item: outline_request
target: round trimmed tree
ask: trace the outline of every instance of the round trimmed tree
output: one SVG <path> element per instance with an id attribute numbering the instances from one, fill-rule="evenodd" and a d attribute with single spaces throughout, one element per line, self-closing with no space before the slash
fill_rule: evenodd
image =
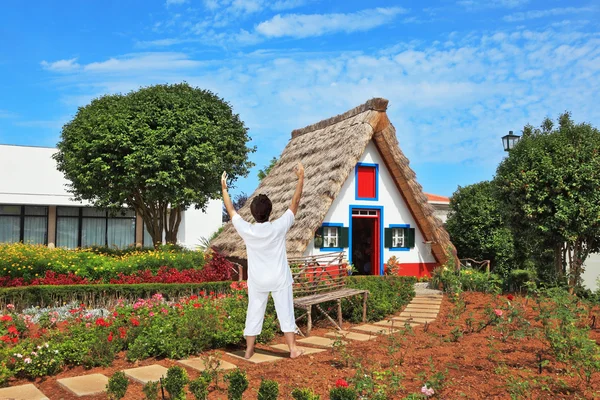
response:
<path id="1" fill-rule="evenodd" d="M 225 169 L 232 181 L 247 175 L 252 165 L 247 156 L 256 149 L 246 145 L 250 139 L 244 124 L 228 103 L 211 92 L 183 84 L 155 85 L 125 94 L 106 95 L 79 109 L 74 118 L 63 127 L 57 153 L 53 156 L 60 170 L 70 182 L 69 190 L 77 200 L 87 200 L 97 207 L 116 211 L 124 207 L 132 207 L 141 215 L 156 247 L 164 241 L 176 244 L 182 211 L 192 206 L 204 210 L 210 199 L 220 197 L 220 177 Z"/>

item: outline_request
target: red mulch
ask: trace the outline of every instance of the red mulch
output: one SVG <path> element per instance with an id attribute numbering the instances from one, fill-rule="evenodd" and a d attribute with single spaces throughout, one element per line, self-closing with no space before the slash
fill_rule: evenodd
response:
<path id="1" fill-rule="evenodd" d="M 432 398 L 449 399 L 510 399 L 506 384 L 508 376 L 517 377 L 528 382 L 533 389 L 526 394 L 532 399 L 549 399 L 600 398 L 600 373 L 596 373 L 589 387 L 576 376 L 570 376 L 565 373 L 567 367 L 545 354 L 550 363 L 539 375 L 537 353 L 546 350 L 543 342 L 537 339 L 509 339 L 505 343 L 495 338 L 493 350 L 489 345 L 490 339 L 495 333 L 490 327 L 478 334 L 467 334 L 455 342 L 448 341 L 454 320 L 449 315 L 449 311 L 455 307 L 445 296 L 437 319 L 429 325 L 426 333 L 421 326 L 414 329 L 415 335 L 405 342 L 402 349 L 406 351 L 403 364 L 390 367 L 389 338 L 384 336 L 367 342 L 348 341 L 347 349 L 354 358 L 372 370 L 381 371 L 391 368 L 403 374 L 402 385 L 405 389 L 393 397 L 399 399 L 410 393 L 419 393 L 424 381 L 420 373 L 431 375 L 430 358 L 435 365 L 434 372 L 447 370 L 444 388 Z M 296 360 L 284 359 L 275 363 L 254 364 L 224 355 L 222 359 L 234 363 L 247 371 L 250 381 L 250 386 L 243 399 L 255 399 L 261 378 L 275 379 L 280 385 L 280 398 L 289 400 L 291 390 L 296 387 L 310 387 L 325 400 L 338 378 L 351 379 L 356 371 L 352 368 L 339 368 L 339 355 L 329 351 L 302 357 Z M 127 362 L 124 358 L 124 354 L 120 354 L 111 367 L 86 370 L 82 367 L 70 369 L 56 376 L 35 380 L 36 386 L 52 400 L 74 400 L 78 398 L 63 389 L 56 383 L 56 379 L 100 372 L 108 376 L 119 370 L 156 363 L 168 367 L 176 364 L 173 360 L 147 360 L 134 364 Z M 467 311 L 461 315 L 458 326 L 464 327 L 464 321 L 472 311 L 477 316 L 495 297 L 479 293 L 465 293 Z M 125 399 L 143 399 L 142 385 L 131 383 Z M 226 399 L 225 385 L 221 380 L 219 389 L 211 391 L 209 399 Z M 530 304 L 526 304 L 526 299 L 517 296 L 514 301 L 524 304 L 530 321 L 533 314 Z M 591 337 L 600 345 L 600 325 L 591 332 Z M 322 335 L 330 329 L 324 326 L 313 330 L 313 335 Z M 551 392 L 542 389 L 542 380 L 548 380 Z M 106 395 L 85 397 L 90 400 L 107 399 Z M 11 386 L 28 383 L 25 379 L 11 382 Z M 188 369 L 191 379 L 199 376 L 196 371 Z M 566 384 L 561 390 L 556 382 L 560 379 Z M 594 312 L 600 322 L 600 308 L 596 307 Z M 283 343 L 282 336 L 274 341 Z"/>

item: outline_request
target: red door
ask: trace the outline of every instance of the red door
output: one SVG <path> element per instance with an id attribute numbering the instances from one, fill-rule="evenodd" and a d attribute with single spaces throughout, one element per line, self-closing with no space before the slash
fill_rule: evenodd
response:
<path id="1" fill-rule="evenodd" d="M 381 265 L 379 265 L 380 259 L 381 244 L 380 231 L 380 216 L 378 210 L 366 210 L 354 209 L 352 217 L 353 219 L 353 230 L 360 229 L 365 232 L 359 232 L 370 238 L 370 247 L 371 275 L 380 275 Z M 363 247 L 364 243 L 354 242 L 353 238 L 353 247 L 359 246 Z M 355 238 L 354 232 L 352 232 L 351 237 Z"/>

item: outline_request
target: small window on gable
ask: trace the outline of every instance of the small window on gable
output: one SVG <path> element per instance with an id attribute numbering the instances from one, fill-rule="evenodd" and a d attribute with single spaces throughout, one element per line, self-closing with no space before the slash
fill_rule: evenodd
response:
<path id="1" fill-rule="evenodd" d="M 375 164 L 361 164 L 359 163 L 356 168 L 356 199 L 363 200 L 377 200 L 378 196 L 378 190 L 377 186 L 378 176 L 378 166 Z"/>
<path id="2" fill-rule="evenodd" d="M 405 225 L 395 226 L 393 225 L 388 228 L 385 228 L 385 247 L 391 250 L 408 250 L 415 247 L 415 229 L 410 227 L 409 225 Z"/>
<path id="3" fill-rule="evenodd" d="M 339 237 L 338 230 L 340 229 L 337 227 L 324 227 L 323 230 L 323 247 L 333 248 L 337 248 L 338 247 Z"/>

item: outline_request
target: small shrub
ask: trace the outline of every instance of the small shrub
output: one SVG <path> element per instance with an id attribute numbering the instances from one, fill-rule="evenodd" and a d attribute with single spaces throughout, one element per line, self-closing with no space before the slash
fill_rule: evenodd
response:
<path id="1" fill-rule="evenodd" d="M 212 373 L 207 371 L 203 371 L 200 376 L 196 379 L 190 382 L 189 388 L 196 400 L 207 400 L 209 392 L 208 390 L 210 383 L 213 379 Z"/>
<path id="2" fill-rule="evenodd" d="M 320 400 L 320 396 L 314 393 L 312 389 L 306 388 L 303 389 L 297 388 L 292 391 L 291 395 L 294 400 Z"/>
<path id="3" fill-rule="evenodd" d="M 185 369 L 181 367 L 177 366 L 173 366 L 167 370 L 166 376 L 163 380 L 163 384 L 165 389 L 169 394 L 169 398 L 173 400 L 186 400 L 185 387 L 189 381 L 188 375 Z"/>
<path id="4" fill-rule="evenodd" d="M 112 375 L 108 382 L 107 389 L 107 393 L 108 397 L 112 400 L 119 400 L 125 397 L 129 383 L 128 379 L 122 371 L 118 371 Z"/>
<path id="5" fill-rule="evenodd" d="M 143 387 L 143 391 L 146 400 L 158 400 L 158 396 L 159 382 L 157 381 L 148 381 Z"/>
<path id="6" fill-rule="evenodd" d="M 277 400 L 279 395 L 279 386 L 277 382 L 273 380 L 267 380 L 263 379 L 260 385 L 257 400 Z"/>
<path id="7" fill-rule="evenodd" d="M 225 379 L 228 383 L 228 400 L 241 400 L 243 393 L 247 390 L 249 383 L 246 373 L 238 368 L 229 373 L 225 377 Z"/>
<path id="8" fill-rule="evenodd" d="M 351 388 L 347 387 L 337 387 L 330 390 L 330 399 L 333 400 L 357 400 L 357 394 L 355 390 Z"/>

